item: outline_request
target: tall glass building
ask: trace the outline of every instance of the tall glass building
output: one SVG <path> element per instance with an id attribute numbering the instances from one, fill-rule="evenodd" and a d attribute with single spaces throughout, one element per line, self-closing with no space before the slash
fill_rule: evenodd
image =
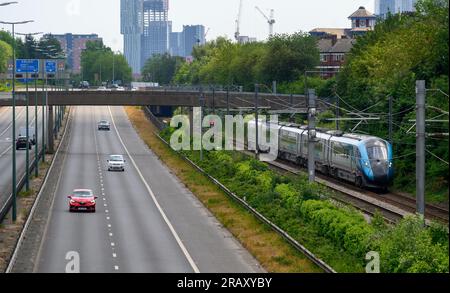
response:
<path id="1" fill-rule="evenodd" d="M 417 0 L 376 0 L 375 3 L 375 13 L 377 16 L 382 18 L 386 18 L 389 13 L 393 14 L 398 13 L 411 12 L 415 11 L 415 6 L 417 2 Z"/>
<path id="2" fill-rule="evenodd" d="M 139 74 L 141 70 L 141 37 L 143 30 L 143 0 L 121 0 L 121 33 L 124 37 L 124 53 L 125 57 L 129 64 L 132 69 L 133 74 Z"/>

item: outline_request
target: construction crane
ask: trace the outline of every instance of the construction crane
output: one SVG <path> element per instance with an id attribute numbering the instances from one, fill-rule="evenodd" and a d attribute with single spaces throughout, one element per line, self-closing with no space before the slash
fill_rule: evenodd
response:
<path id="1" fill-rule="evenodd" d="M 269 25 L 269 37 L 272 37 L 273 35 L 273 29 L 274 25 L 276 22 L 274 18 L 274 11 L 272 8 L 270 11 L 270 17 L 267 17 L 265 13 L 257 6 L 255 8 L 258 10 L 267 21 Z"/>
<path id="2" fill-rule="evenodd" d="M 239 9 L 237 18 L 236 23 L 236 27 L 235 38 L 238 43 L 240 40 L 240 27 L 242 14 L 243 4 L 243 0 L 240 0 Z"/>

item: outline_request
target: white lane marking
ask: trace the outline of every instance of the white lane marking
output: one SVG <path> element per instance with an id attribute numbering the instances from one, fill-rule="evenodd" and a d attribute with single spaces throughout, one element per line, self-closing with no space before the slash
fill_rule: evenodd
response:
<path id="1" fill-rule="evenodd" d="M 108 228 L 111 228 L 112 227 L 111 224 L 108 224 Z"/>
<path id="2" fill-rule="evenodd" d="M 115 253 L 112 254 L 113 258 L 117 258 L 117 254 Z"/>
<path id="3" fill-rule="evenodd" d="M 124 143 L 116 126 L 114 118 L 110 106 L 108 108 L 115 131 L 120 141 L 132 163 L 139 175 L 142 181 L 150 195 L 157 208 L 170 230 L 180 248 L 191 266 L 195 273 L 200 273 L 200 271 L 186 248 L 175 230 L 173 226 L 160 205 L 157 200 L 155 195 L 151 188 L 145 179 L 139 168 Z"/>
<path id="4" fill-rule="evenodd" d="M 113 233 L 109 233 L 109 236 L 112 237 L 113 237 Z"/>
<path id="5" fill-rule="evenodd" d="M 112 242 L 111 245 L 113 248 L 115 245 L 115 243 Z"/>
<path id="6" fill-rule="evenodd" d="M 9 146 L 5 151 L 0 154 L 0 158 L 2 157 L 12 149 L 12 146 Z M 32 127 L 33 126 L 35 121 L 34 120 L 34 116 L 31 118 L 28 119 L 31 120 L 30 125 L 28 126 Z M 9 127 L 10 129 L 12 125 L 12 122 L 11 125 L 2 133 L 0 135 L 1 136 L 7 131 L 8 131 Z M 41 110 L 37 110 L 39 111 L 38 114 L 39 115 Z M 17 119 L 19 117 L 16 117 L 16 121 Z M 23 114 L 23 111 L 22 112 Z"/>
<path id="7" fill-rule="evenodd" d="M 108 221 L 109 219 L 110 221 L 110 217 L 106 217 Z"/>
<path id="8" fill-rule="evenodd" d="M 109 211 L 110 210 L 105 210 L 105 214 L 106 212 L 108 215 Z"/>
<path id="9" fill-rule="evenodd" d="M 116 266 L 114 267 L 117 272 L 119 270 L 119 266 Z"/>
<path id="10" fill-rule="evenodd" d="M 2 136 L 11 128 L 13 123 L 11 122 L 13 121 L 11 121 L 5 130 L 0 133 L 0 136 Z M 18 120 L 20 116 L 24 113 L 25 109 L 26 108 L 22 108 L 20 112 L 17 114 L 16 115 L 16 121 Z M 33 119 L 34 121 L 34 116 Z M 34 111 L 33 112 L 34 114 Z M 11 114 L 12 116 L 12 113 Z"/>

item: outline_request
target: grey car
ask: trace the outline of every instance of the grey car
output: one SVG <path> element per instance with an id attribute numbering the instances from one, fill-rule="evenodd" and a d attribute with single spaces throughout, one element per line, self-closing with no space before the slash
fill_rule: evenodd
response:
<path id="1" fill-rule="evenodd" d="M 103 120 L 98 123 L 98 130 L 101 131 L 103 130 L 110 131 L 110 123 L 108 121 L 104 120 Z"/>

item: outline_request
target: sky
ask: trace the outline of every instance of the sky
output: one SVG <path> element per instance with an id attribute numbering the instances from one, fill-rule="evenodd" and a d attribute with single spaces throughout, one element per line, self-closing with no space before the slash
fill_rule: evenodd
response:
<path id="1" fill-rule="evenodd" d="M 17 0 L 19 4 L 4 7 L 0 7 L 0 21 L 13 21 L 34 20 L 34 23 L 17 26 L 15 31 L 23 33 L 29 33 L 40 32 L 58 34 L 68 33 L 81 34 L 95 33 L 102 37 L 106 45 L 117 51 L 123 51 L 123 39 L 120 33 L 120 0 Z M 369 11 L 374 12 L 374 0 L 243 0 L 241 35 L 247 35 L 262 40 L 268 37 L 269 26 L 264 18 L 254 7 L 258 6 L 269 16 L 270 9 L 274 9 L 276 23 L 274 27 L 275 33 L 292 33 L 300 31 L 309 31 L 317 27 L 349 27 L 350 23 L 347 17 L 361 6 L 365 6 Z M 235 27 L 239 5 L 239 0 L 169 0 L 169 18 L 173 23 L 173 31 L 181 31 L 183 25 L 203 24 L 209 30 L 207 41 L 220 36 L 234 37 Z M 0 25 L 0 29 L 11 30 L 10 26 Z M 1 4 L 8 0 L 0 0 Z"/>

